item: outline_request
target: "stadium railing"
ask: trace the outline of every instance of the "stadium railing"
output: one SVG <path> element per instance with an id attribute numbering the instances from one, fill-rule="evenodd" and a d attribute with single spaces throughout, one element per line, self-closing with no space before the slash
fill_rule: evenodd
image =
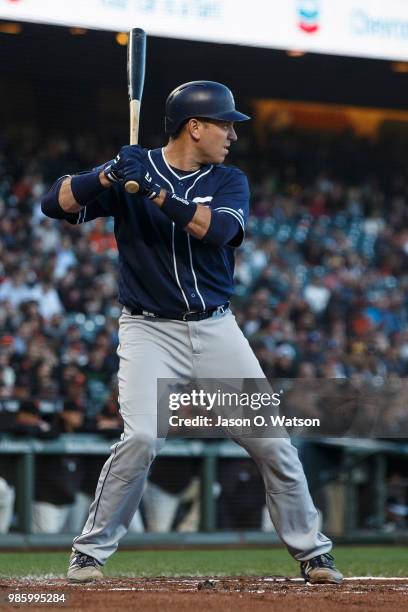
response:
<path id="1" fill-rule="evenodd" d="M 201 458 L 201 530 L 196 533 L 180 533 L 156 534 L 148 533 L 128 534 L 123 541 L 124 546 L 182 545 L 251 544 L 279 543 L 276 533 L 231 531 L 232 532 L 216 532 L 216 499 L 214 495 L 214 486 L 217 476 L 217 462 L 223 458 L 240 459 L 249 457 L 247 452 L 231 440 L 214 441 L 210 444 L 200 440 L 168 440 L 160 452 L 160 456 Z M 56 440 L 44 441 L 28 438 L 22 440 L 6 434 L 0 438 L 0 455 L 12 455 L 16 457 L 17 482 L 16 495 L 17 532 L 0 535 L 0 548 L 27 547 L 56 547 L 69 545 L 73 534 L 31 534 L 32 504 L 34 496 L 35 454 L 108 455 L 112 444 L 96 434 L 63 434 Z M 386 534 L 378 529 L 364 530 L 357 528 L 356 486 L 353 477 L 353 469 L 362 459 L 370 457 L 375 458 L 374 501 L 377 518 L 379 525 L 384 517 L 386 502 L 385 466 L 387 454 L 408 457 L 408 441 L 392 442 L 378 440 L 342 438 L 317 438 L 308 442 L 342 450 L 342 459 L 338 467 L 345 486 L 345 501 L 344 534 L 335 541 L 356 542 L 399 541 L 401 537 L 408 538 L 408 530 L 401 530 Z M 304 445 L 304 440 L 291 439 L 296 446 Z"/>

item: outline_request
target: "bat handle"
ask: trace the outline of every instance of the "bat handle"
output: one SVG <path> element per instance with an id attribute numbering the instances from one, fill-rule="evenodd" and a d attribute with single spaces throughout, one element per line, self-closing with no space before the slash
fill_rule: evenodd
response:
<path id="1" fill-rule="evenodd" d="M 138 193 L 138 192 L 140 188 L 139 184 L 135 181 L 134 180 L 130 180 L 125 183 L 125 189 L 127 193 L 134 194 Z"/>
<path id="2" fill-rule="evenodd" d="M 141 100 L 133 99 L 130 102 L 130 145 L 138 144 L 139 121 Z M 137 181 L 131 180 L 125 183 L 125 189 L 127 193 L 134 194 L 138 193 L 140 187 Z"/>

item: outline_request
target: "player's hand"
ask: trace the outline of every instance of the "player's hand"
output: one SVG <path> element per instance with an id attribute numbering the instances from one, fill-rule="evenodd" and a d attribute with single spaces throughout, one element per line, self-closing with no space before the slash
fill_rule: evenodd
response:
<path id="1" fill-rule="evenodd" d="M 124 185 L 129 181 L 136 181 L 139 185 L 139 194 L 153 200 L 160 194 L 161 186 L 153 181 L 152 177 L 144 164 L 135 160 L 131 160 L 133 161 L 126 164 L 119 182 Z"/>
<path id="2" fill-rule="evenodd" d="M 138 145 L 126 145 L 120 149 L 120 151 L 113 161 L 111 160 L 105 164 L 104 171 L 105 176 L 111 183 L 118 182 L 126 182 L 130 178 L 125 178 L 131 174 L 135 175 L 135 174 L 139 169 L 139 164 L 144 161 L 147 155 L 147 150 Z"/>
<path id="3" fill-rule="evenodd" d="M 159 184 L 153 182 L 153 178 L 143 164 L 140 164 L 141 173 L 136 180 L 138 183 L 140 188 L 139 190 L 141 195 L 153 200 L 160 195 L 161 187 Z"/>

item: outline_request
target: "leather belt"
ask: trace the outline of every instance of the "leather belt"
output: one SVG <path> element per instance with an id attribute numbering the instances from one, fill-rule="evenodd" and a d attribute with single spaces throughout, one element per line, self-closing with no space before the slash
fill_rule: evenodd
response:
<path id="1" fill-rule="evenodd" d="M 178 315 L 160 315 L 141 308 L 130 308 L 124 305 L 124 311 L 132 316 L 143 316 L 153 318 L 169 319 L 187 321 L 200 321 L 218 315 L 223 315 L 228 310 L 230 303 L 226 301 L 226 303 L 215 308 L 200 312 L 187 311 Z"/>

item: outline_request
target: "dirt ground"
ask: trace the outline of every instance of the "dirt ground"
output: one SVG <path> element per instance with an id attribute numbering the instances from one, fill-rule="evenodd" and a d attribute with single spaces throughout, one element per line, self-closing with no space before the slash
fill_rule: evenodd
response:
<path id="1" fill-rule="evenodd" d="M 407 610 L 408 578 L 396 579 L 379 579 L 356 578 L 346 579 L 342 585 L 305 585 L 302 580 L 278 577 L 190 578 L 112 578 L 85 585 L 73 585 L 62 579 L 49 578 L 0 580 L 0 610 L 26 609 L 30 608 L 51 611 L 62 610 L 92 612 L 132 610 L 166 612 L 220 612 L 233 612 L 267 610 L 289 610 L 293 612 L 319 612 L 370 611 L 393 612 Z M 18 595 L 46 595 L 51 599 L 52 594 L 65 595 L 65 602 L 56 603 L 50 602 L 36 603 L 10 602 Z"/>

